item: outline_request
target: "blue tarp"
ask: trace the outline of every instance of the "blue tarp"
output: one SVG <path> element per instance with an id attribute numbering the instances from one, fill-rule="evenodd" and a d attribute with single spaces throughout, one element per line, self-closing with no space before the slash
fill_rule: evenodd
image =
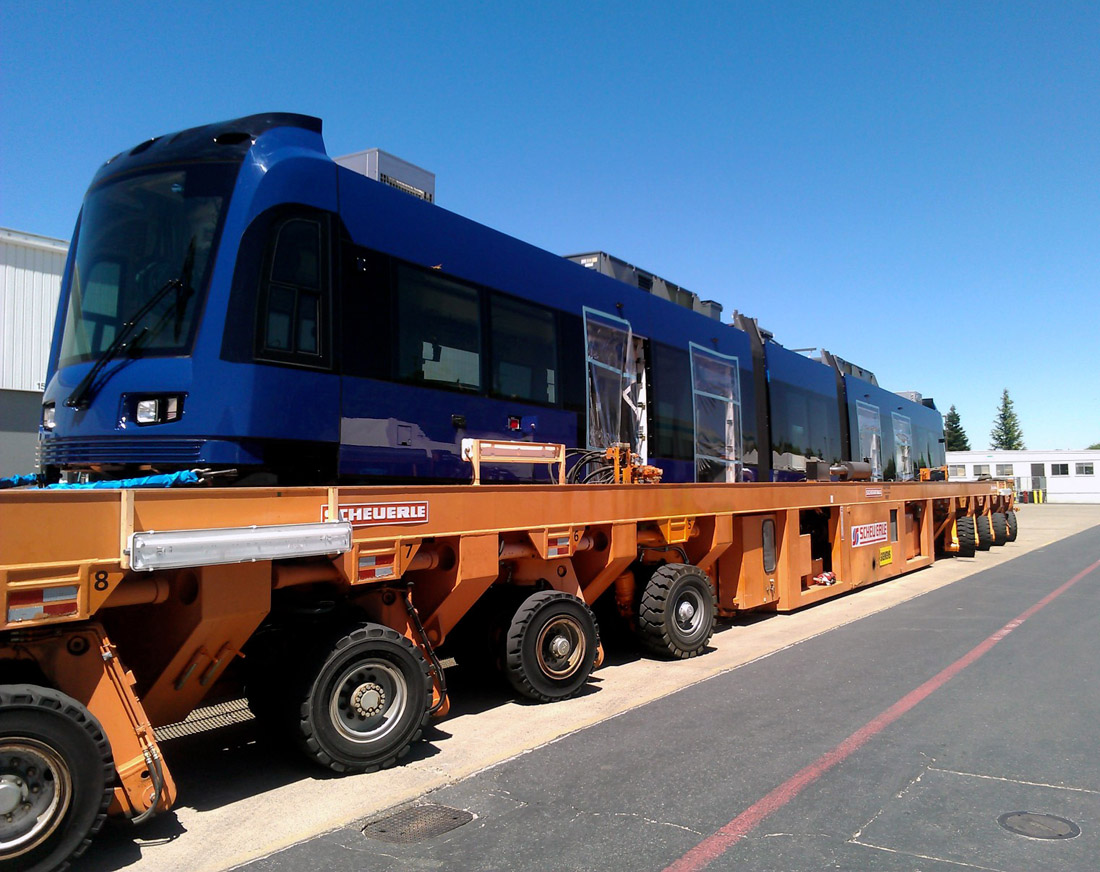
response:
<path id="1" fill-rule="evenodd" d="M 163 488 L 200 483 L 200 476 L 194 471 L 182 471 L 171 474 L 162 474 L 118 480 L 83 483 L 59 483 L 46 486 L 46 489 L 118 489 Z M 23 487 L 36 484 L 38 480 L 37 475 L 20 475 L 0 479 L 0 489 Z"/>
<path id="2" fill-rule="evenodd" d="M 37 475 L 18 475 L 15 476 L 0 478 L 0 489 L 5 489 L 17 487 L 22 487 L 36 484 L 37 480 Z"/>
<path id="3" fill-rule="evenodd" d="M 60 483 L 49 485 L 47 489 L 126 489 L 149 488 L 167 488 L 180 485 L 194 484 L 200 482 L 200 477 L 196 472 L 188 470 L 170 474 L 155 475 L 112 481 L 99 481 L 87 483 Z"/>

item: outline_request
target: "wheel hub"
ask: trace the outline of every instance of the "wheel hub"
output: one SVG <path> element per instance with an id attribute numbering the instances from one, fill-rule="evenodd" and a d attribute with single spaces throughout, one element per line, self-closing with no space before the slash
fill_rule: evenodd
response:
<path id="1" fill-rule="evenodd" d="M 386 737 L 399 727 L 409 702 L 409 690 L 401 670 L 391 662 L 382 658 L 369 657 L 353 660 L 331 685 L 328 709 L 330 722 L 343 739 L 363 745 L 386 741 Z"/>
<path id="2" fill-rule="evenodd" d="M 0 815 L 10 815 L 18 808 L 25 798 L 25 783 L 15 775 L 6 774 L 0 777 Z"/>
<path id="3" fill-rule="evenodd" d="M 686 599 L 679 604 L 677 611 L 677 617 L 680 623 L 686 625 L 690 623 L 696 614 L 696 609 L 693 603 Z"/>
<path id="4" fill-rule="evenodd" d="M 0 746 L 0 765 L 5 771 L 0 776 L 0 854 L 6 857 L 19 856 L 43 841 L 59 826 L 70 804 L 72 787 L 67 765 L 53 748 L 31 738 L 14 738 L 7 744 Z"/>
<path id="5" fill-rule="evenodd" d="M 552 655 L 557 658 L 565 658 L 570 654 L 572 647 L 570 640 L 563 635 L 557 635 L 549 642 L 549 650 Z"/>
<path id="6" fill-rule="evenodd" d="M 567 679 L 574 674 L 583 662 L 586 651 L 586 645 L 583 632 L 576 619 L 570 615 L 559 615 L 552 619 L 541 629 L 535 642 L 535 652 L 539 670 L 545 675 L 555 680 Z"/>
<path id="7" fill-rule="evenodd" d="M 376 683 L 369 682 L 362 684 L 356 688 L 352 695 L 351 700 L 352 707 L 356 714 L 363 718 L 372 717 L 382 712 L 386 703 L 386 697 L 384 689 Z"/>

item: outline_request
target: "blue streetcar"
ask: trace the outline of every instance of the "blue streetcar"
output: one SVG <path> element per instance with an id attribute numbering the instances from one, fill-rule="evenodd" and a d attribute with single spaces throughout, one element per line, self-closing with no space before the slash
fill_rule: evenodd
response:
<path id="1" fill-rule="evenodd" d="M 337 165 L 325 152 L 319 118 L 268 113 L 157 137 L 113 158 L 100 169 L 86 195 L 66 265 L 44 400 L 40 455 L 46 473 L 97 476 L 201 468 L 237 470 L 243 481 L 288 483 L 469 481 L 470 467 L 459 458 L 462 438 L 525 439 L 591 449 L 625 442 L 672 481 L 760 481 L 804 478 L 807 461 L 867 460 L 882 479 L 905 479 L 944 462 L 941 417 L 932 407 L 889 393 L 826 354 L 821 362 L 787 350 L 744 321 L 739 330 L 551 254 Z M 546 473 L 512 466 L 499 475 L 530 479 Z"/>

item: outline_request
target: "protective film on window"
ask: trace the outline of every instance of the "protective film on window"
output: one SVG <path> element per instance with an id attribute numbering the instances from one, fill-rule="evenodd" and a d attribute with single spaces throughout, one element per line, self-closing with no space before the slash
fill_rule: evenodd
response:
<path id="1" fill-rule="evenodd" d="M 892 418 L 895 447 L 895 457 L 897 473 L 897 479 L 902 481 L 913 480 L 914 476 L 912 455 L 912 430 L 910 418 L 894 412 Z"/>
<path id="2" fill-rule="evenodd" d="M 877 481 L 883 478 L 881 421 L 878 407 L 874 405 L 857 401 L 857 419 L 861 460 L 871 464 L 872 479 Z"/>
<path id="3" fill-rule="evenodd" d="M 691 343 L 690 348 L 694 413 L 696 480 L 702 482 L 735 482 L 740 480 L 742 428 L 737 358 L 720 354 Z"/>
<path id="4" fill-rule="evenodd" d="M 588 413 L 588 448 L 607 448 L 623 440 L 621 435 L 623 401 L 634 379 L 629 366 L 629 353 L 632 343 L 631 327 L 628 321 L 586 307 L 583 311 L 585 329 Z"/>

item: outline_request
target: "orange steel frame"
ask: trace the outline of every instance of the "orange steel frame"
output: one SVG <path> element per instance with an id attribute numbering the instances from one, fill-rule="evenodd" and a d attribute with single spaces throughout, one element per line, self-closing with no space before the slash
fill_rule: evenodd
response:
<path id="1" fill-rule="evenodd" d="M 637 562 L 692 562 L 711 577 L 721 617 L 756 608 L 785 612 L 932 564 L 936 553 L 957 551 L 956 518 L 1013 510 L 1012 493 L 987 482 L 825 483 L 311 488 L 162 491 L 10 491 L 0 495 L 0 684 L 33 676 L 81 701 L 97 717 L 109 738 L 119 776 L 112 812 L 133 817 L 149 808 L 155 795 L 150 771 L 160 757 L 153 728 L 181 720 L 199 704 L 271 610 L 273 592 L 289 587 L 343 594 L 371 620 L 394 628 L 423 650 L 439 645 L 493 584 L 537 585 L 571 593 L 591 604 L 612 586 L 621 610 L 626 611 L 635 585 L 631 569 Z M 330 558 L 257 562 L 144 572 L 131 571 L 126 546 L 133 532 L 227 528 L 316 522 L 335 517 L 338 510 L 353 523 L 352 550 Z M 9 597 L 75 585 L 78 599 L 70 615 L 9 621 Z M 364 521 L 364 505 L 427 503 L 411 524 Z M 171 807 L 176 793 L 166 766 L 158 810 Z M 406 605 L 407 590 L 423 623 L 424 638 L 412 624 Z M 804 518 L 828 533 L 817 541 L 801 531 Z M 774 531 L 774 555 L 764 553 L 769 520 Z M 836 583 L 814 583 L 827 563 Z"/>

